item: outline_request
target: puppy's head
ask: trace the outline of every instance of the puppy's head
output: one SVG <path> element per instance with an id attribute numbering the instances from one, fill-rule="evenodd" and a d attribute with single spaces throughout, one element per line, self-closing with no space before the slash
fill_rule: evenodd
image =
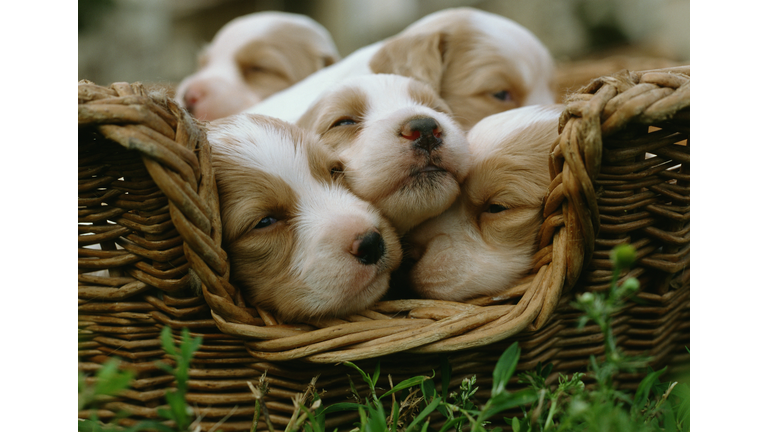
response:
<path id="1" fill-rule="evenodd" d="M 471 166 L 460 197 L 448 211 L 415 228 L 403 241 L 411 247 L 411 255 L 416 261 L 409 277 L 413 289 L 423 297 L 456 301 L 482 295 L 490 295 L 509 287 L 530 269 L 537 233 L 542 222 L 541 206 L 549 184 L 548 157 L 551 147 L 557 136 L 557 125 L 562 106 L 532 106 L 513 110 L 488 117 L 477 124 L 468 134 L 471 154 Z"/>
<path id="2" fill-rule="evenodd" d="M 262 12 L 239 17 L 225 25 L 215 36 L 210 45 L 206 47 L 199 57 L 200 67 L 198 71 L 181 82 L 176 93 L 176 100 L 198 119 L 211 120 L 241 112 L 271 95 L 292 85 L 316 71 L 337 61 L 339 57 L 334 43 L 326 29 L 313 20 L 305 16 L 279 12 Z"/>
<path id="3" fill-rule="evenodd" d="M 395 75 L 381 74 L 354 77 L 331 89 L 318 99 L 296 124 L 321 135 L 321 142 L 337 154 L 343 165 L 343 180 L 355 194 L 377 207 L 390 221 L 401 235 L 417 224 L 444 211 L 456 199 L 467 170 L 468 149 L 465 135 L 449 116 L 450 110 L 430 87 L 413 79 Z"/>
<path id="4" fill-rule="evenodd" d="M 220 199 L 224 247 L 230 258 L 232 280 L 242 288 L 246 299 L 288 320 L 302 320 L 332 316 L 343 316 L 365 309 L 382 296 L 387 290 L 390 272 L 400 264 L 401 251 L 396 232 L 377 210 L 348 191 L 333 176 L 339 163 L 309 135 L 290 124 L 264 116 L 242 114 L 211 122 L 208 135 L 213 151 L 213 163 Z"/>
<path id="5" fill-rule="evenodd" d="M 373 73 L 392 73 L 412 77 L 427 83 L 436 89 L 451 109 L 457 122 L 466 130 L 487 116 L 525 105 L 554 103 L 554 62 L 546 47 L 529 31 L 513 21 L 495 14 L 469 8 L 456 8 L 434 13 L 414 23 L 399 34 L 389 39 L 372 58 L 369 65 Z"/>

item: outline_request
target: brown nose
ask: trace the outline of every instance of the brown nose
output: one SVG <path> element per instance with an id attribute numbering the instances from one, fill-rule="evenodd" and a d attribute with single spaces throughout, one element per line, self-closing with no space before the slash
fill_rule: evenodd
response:
<path id="1" fill-rule="evenodd" d="M 352 244 L 350 252 L 353 255 L 363 264 L 368 265 L 375 264 L 378 262 L 385 252 L 385 247 L 383 239 L 378 231 L 374 230 L 366 232 L 362 237 L 355 240 Z"/>
<path id="2" fill-rule="evenodd" d="M 442 137 L 441 139 L 442 130 L 436 120 L 429 117 L 423 118 L 415 118 L 408 121 L 404 124 L 401 132 L 401 136 L 413 142 L 414 147 L 425 151 L 429 153 L 442 144 Z"/>

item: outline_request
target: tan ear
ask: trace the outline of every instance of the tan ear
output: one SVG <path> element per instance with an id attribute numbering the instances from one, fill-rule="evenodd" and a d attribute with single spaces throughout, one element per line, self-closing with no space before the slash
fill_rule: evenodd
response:
<path id="1" fill-rule="evenodd" d="M 444 58 L 446 46 L 446 35 L 440 32 L 402 36 L 386 41 L 369 62 L 369 66 L 373 73 L 379 73 L 394 74 L 414 78 L 431 86 L 439 93 L 445 63 Z"/>

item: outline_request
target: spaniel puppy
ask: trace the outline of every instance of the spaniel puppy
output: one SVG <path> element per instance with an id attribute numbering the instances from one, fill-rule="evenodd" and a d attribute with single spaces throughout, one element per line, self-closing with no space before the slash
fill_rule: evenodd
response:
<path id="1" fill-rule="evenodd" d="M 468 8 L 457 8 L 434 13 L 414 23 L 398 35 L 386 41 L 370 60 L 369 66 L 373 73 L 391 73 L 413 77 L 431 85 L 452 110 L 455 120 L 467 130 L 487 116 L 522 106 L 540 104 L 551 104 L 555 102 L 554 62 L 547 49 L 530 31 L 513 21 L 495 14 Z"/>
<path id="2" fill-rule="evenodd" d="M 396 74 L 414 78 L 430 85 L 450 107 L 457 122 L 466 130 L 486 116 L 525 105 L 555 103 L 554 62 L 546 47 L 529 31 L 513 21 L 498 15 L 470 8 L 442 9 L 415 22 L 399 34 L 381 42 L 362 48 L 333 66 L 319 71 L 291 88 L 276 94 L 247 111 L 270 115 L 295 123 L 325 89 L 352 76 L 374 73 Z"/>
<path id="3" fill-rule="evenodd" d="M 212 120 L 241 112 L 276 92 L 285 89 L 316 71 L 337 61 L 339 57 L 335 44 L 326 29 L 307 16 L 278 12 L 262 12 L 235 18 L 218 31 L 210 45 L 206 47 L 200 56 L 200 67 L 198 71 L 181 82 L 176 92 L 176 100 L 195 117 L 205 120 Z"/>
<path id="4" fill-rule="evenodd" d="M 403 240 L 410 248 L 410 254 L 416 261 L 408 277 L 412 289 L 425 298 L 459 301 L 478 296 L 491 295 L 509 287 L 529 271 L 536 248 L 535 242 L 542 220 L 542 206 L 550 181 L 548 158 L 557 134 L 558 120 L 563 107 L 552 105 L 520 108 L 491 116 L 478 123 L 468 134 L 471 156 L 471 166 L 459 197 L 449 210 L 417 227 Z"/>
<path id="5" fill-rule="evenodd" d="M 450 110 L 429 86 L 413 79 L 397 75 L 378 74 L 353 77 L 322 95 L 296 124 L 321 135 L 320 142 L 337 154 L 343 166 L 343 180 L 350 190 L 379 209 L 401 235 L 416 225 L 446 210 L 456 198 L 467 171 L 468 145 L 463 132 L 450 116 Z"/>
<path id="6" fill-rule="evenodd" d="M 212 146 L 214 170 L 218 188 L 223 229 L 223 243 L 231 261 L 231 280 L 243 289 L 244 296 L 250 303 L 272 311 L 285 320 L 292 321 L 344 316 L 365 309 L 386 293 L 392 269 L 399 265 L 402 254 L 397 234 L 377 210 L 351 193 L 333 177 L 340 163 L 309 134 L 292 125 L 268 117 L 242 114 L 210 122 L 207 136 Z"/>

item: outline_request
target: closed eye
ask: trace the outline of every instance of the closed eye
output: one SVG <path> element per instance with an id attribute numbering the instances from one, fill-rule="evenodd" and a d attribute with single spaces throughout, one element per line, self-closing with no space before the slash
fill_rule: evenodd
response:
<path id="1" fill-rule="evenodd" d="M 266 72 L 267 71 L 263 68 L 257 65 L 247 65 L 242 67 L 242 72 L 244 76 L 248 76 L 248 75 Z"/>
<path id="2" fill-rule="evenodd" d="M 500 204 L 491 204 L 486 211 L 486 212 L 491 213 L 499 213 L 508 209 L 508 207 L 506 207 Z"/>
<path id="3" fill-rule="evenodd" d="M 343 176 L 344 170 L 343 166 L 339 165 L 334 165 L 330 170 L 331 176 L 335 179 L 339 178 L 339 177 Z"/>
<path id="4" fill-rule="evenodd" d="M 512 96 L 510 92 L 506 90 L 503 90 L 492 94 L 493 97 L 503 102 L 511 102 L 513 101 Z"/>
<path id="5" fill-rule="evenodd" d="M 277 219 L 273 217 L 269 216 L 260 220 L 254 227 L 254 229 L 258 229 L 265 228 L 277 222 Z"/>
<path id="6" fill-rule="evenodd" d="M 334 128 L 340 126 L 354 125 L 358 122 L 351 118 L 345 117 L 335 121 L 331 126 L 331 128 Z"/>

